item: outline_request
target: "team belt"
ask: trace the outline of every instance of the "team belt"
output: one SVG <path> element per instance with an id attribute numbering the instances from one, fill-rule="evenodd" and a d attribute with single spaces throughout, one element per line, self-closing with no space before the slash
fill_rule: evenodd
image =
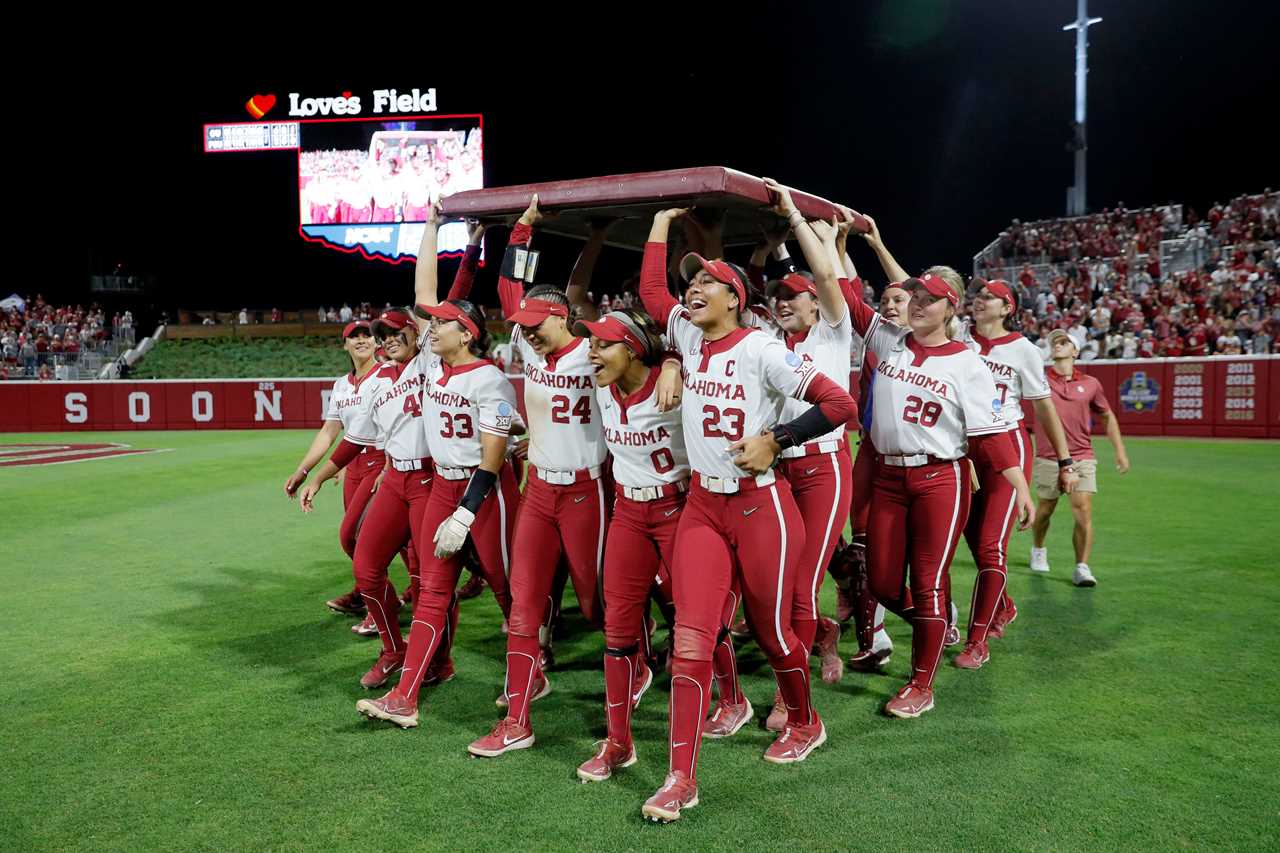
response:
<path id="1" fill-rule="evenodd" d="M 693 476 L 694 483 L 706 491 L 718 494 L 733 494 L 771 485 L 777 480 L 772 470 L 757 477 L 730 478 L 707 476 L 695 472 Z"/>
<path id="2" fill-rule="evenodd" d="M 431 465 L 431 457 L 426 458 L 403 460 L 392 458 L 391 465 L 395 470 L 404 472 L 409 471 L 423 470 Z"/>
<path id="3" fill-rule="evenodd" d="M 620 484 L 616 484 L 616 493 L 632 501 L 639 502 L 649 502 L 669 497 L 686 492 L 688 488 L 688 480 L 683 480 L 678 482 L 648 487 L 628 487 Z"/>
<path id="4" fill-rule="evenodd" d="M 435 469 L 436 475 L 446 480 L 456 481 L 469 479 L 476 470 L 474 467 L 449 467 L 436 464 Z"/>
<path id="5" fill-rule="evenodd" d="M 843 437 L 837 440 L 827 440 L 807 443 L 798 447 L 791 447 L 782 451 L 781 458 L 801 458 L 809 456 L 829 454 L 844 451 L 848 441 Z"/>
<path id="6" fill-rule="evenodd" d="M 878 459 L 885 465 L 892 467 L 900 467 L 904 468 L 919 467 L 931 464 L 946 464 L 957 460 L 942 459 L 930 454 L 897 455 L 887 454 L 878 454 Z"/>
<path id="7" fill-rule="evenodd" d="M 599 465 L 575 471 L 560 471 L 543 469 L 530 465 L 530 472 L 547 483 L 555 485 L 569 485 L 591 481 L 599 479 L 601 470 Z"/>

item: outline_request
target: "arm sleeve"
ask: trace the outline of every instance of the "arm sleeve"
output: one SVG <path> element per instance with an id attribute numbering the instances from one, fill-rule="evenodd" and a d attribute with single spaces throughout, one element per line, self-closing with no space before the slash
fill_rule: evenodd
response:
<path id="1" fill-rule="evenodd" d="M 501 437 L 508 437 L 516 411 L 516 403 L 514 387 L 495 367 L 491 383 L 487 383 L 478 405 L 480 421 L 479 428 L 482 432 Z"/>
<path id="2" fill-rule="evenodd" d="M 640 296 L 645 310 L 657 323 L 666 324 L 672 312 L 679 304 L 668 290 L 666 275 L 667 248 L 665 243 L 647 242 L 645 245 L 639 287 Z M 673 330 L 667 328 L 667 334 L 672 334 Z"/>
<path id="3" fill-rule="evenodd" d="M 972 436 L 998 433 L 1008 429 L 1008 425 L 1003 416 L 1003 407 L 997 393 L 994 380 L 990 372 L 975 353 L 966 350 L 962 355 L 966 356 L 971 362 L 965 374 L 966 381 L 963 387 L 956 389 L 961 395 L 961 404 L 966 434 Z"/>
<path id="4" fill-rule="evenodd" d="M 474 515 L 478 513 L 485 499 L 493 488 L 497 480 L 497 475 L 492 472 L 477 468 L 472 475 L 460 504 L 461 507 L 466 509 Z"/>
<path id="5" fill-rule="evenodd" d="M 364 447 L 353 443 L 344 438 L 330 456 L 330 460 L 338 469 L 342 469 L 363 451 Z"/>
<path id="6" fill-rule="evenodd" d="M 501 308 L 504 317 L 509 317 L 518 310 L 520 301 L 524 293 L 524 288 L 521 282 L 511 280 L 499 273 L 498 290 Z M 508 242 L 508 246 L 528 246 L 532 236 L 532 227 L 518 222 L 512 230 Z"/>
<path id="7" fill-rule="evenodd" d="M 469 245 L 456 273 L 446 300 L 461 299 L 468 299 L 474 282 L 482 247 Z"/>
<path id="8" fill-rule="evenodd" d="M 984 435 L 970 435 L 968 456 L 980 467 L 998 471 L 1019 467 L 1018 459 L 1008 431 Z"/>
<path id="9" fill-rule="evenodd" d="M 878 325 L 879 315 L 869 306 L 864 302 L 862 296 L 863 284 L 859 276 L 851 280 L 844 278 L 839 279 L 840 287 L 850 311 L 850 316 L 855 332 L 866 339 L 870 337 L 869 331 L 873 325 Z"/>
<path id="10" fill-rule="evenodd" d="M 803 399 L 813 404 L 808 410 L 792 421 L 774 428 L 774 435 L 780 446 L 785 448 L 799 445 L 830 432 L 853 416 L 856 410 L 852 397 L 834 382 L 815 370 L 806 387 Z"/>

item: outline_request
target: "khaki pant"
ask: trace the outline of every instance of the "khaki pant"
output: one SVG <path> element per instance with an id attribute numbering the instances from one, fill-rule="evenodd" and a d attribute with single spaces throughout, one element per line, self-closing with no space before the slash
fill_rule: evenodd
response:
<path id="1" fill-rule="evenodd" d="M 1059 469 L 1056 460 L 1048 460 L 1038 457 L 1034 460 L 1033 475 L 1033 485 L 1037 497 L 1046 500 L 1055 500 L 1062 495 L 1058 485 L 1058 475 Z M 1073 463 L 1079 478 L 1075 491 L 1091 493 L 1097 493 L 1097 481 L 1096 476 L 1097 464 L 1096 460 L 1079 460 Z"/>

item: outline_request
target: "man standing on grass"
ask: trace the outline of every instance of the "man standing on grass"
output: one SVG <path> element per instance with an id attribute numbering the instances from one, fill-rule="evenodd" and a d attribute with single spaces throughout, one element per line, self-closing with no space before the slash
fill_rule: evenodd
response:
<path id="1" fill-rule="evenodd" d="M 1093 542 L 1092 497 L 1097 491 L 1096 462 L 1090 438 L 1091 414 L 1104 418 L 1106 434 L 1114 447 L 1117 469 L 1122 475 L 1129 470 L 1129 463 L 1115 414 L 1110 409 L 1101 386 L 1096 378 L 1076 371 L 1075 364 L 1079 351 L 1076 341 L 1065 330 L 1055 329 L 1048 337 L 1053 365 L 1046 371 L 1052 401 L 1066 434 L 1071 459 L 1059 461 L 1039 419 L 1035 425 L 1035 443 L 1037 454 L 1034 464 L 1033 479 L 1038 505 L 1033 527 L 1034 543 L 1031 552 L 1030 567 L 1033 572 L 1045 573 L 1049 571 L 1045 541 L 1051 518 L 1061 494 L 1058 487 L 1058 466 L 1074 464 L 1080 480 L 1069 498 L 1075 523 L 1073 537 L 1076 562 L 1073 581 L 1076 586 L 1091 587 L 1097 585 L 1088 565 Z"/>

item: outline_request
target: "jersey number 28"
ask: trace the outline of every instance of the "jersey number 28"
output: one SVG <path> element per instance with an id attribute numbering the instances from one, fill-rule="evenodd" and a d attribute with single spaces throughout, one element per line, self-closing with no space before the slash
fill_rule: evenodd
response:
<path id="1" fill-rule="evenodd" d="M 942 406 L 935 401 L 925 402 L 919 396 L 911 395 L 906 398 L 906 406 L 903 413 L 903 421 L 927 427 L 931 427 L 936 424 L 942 412 Z"/>

